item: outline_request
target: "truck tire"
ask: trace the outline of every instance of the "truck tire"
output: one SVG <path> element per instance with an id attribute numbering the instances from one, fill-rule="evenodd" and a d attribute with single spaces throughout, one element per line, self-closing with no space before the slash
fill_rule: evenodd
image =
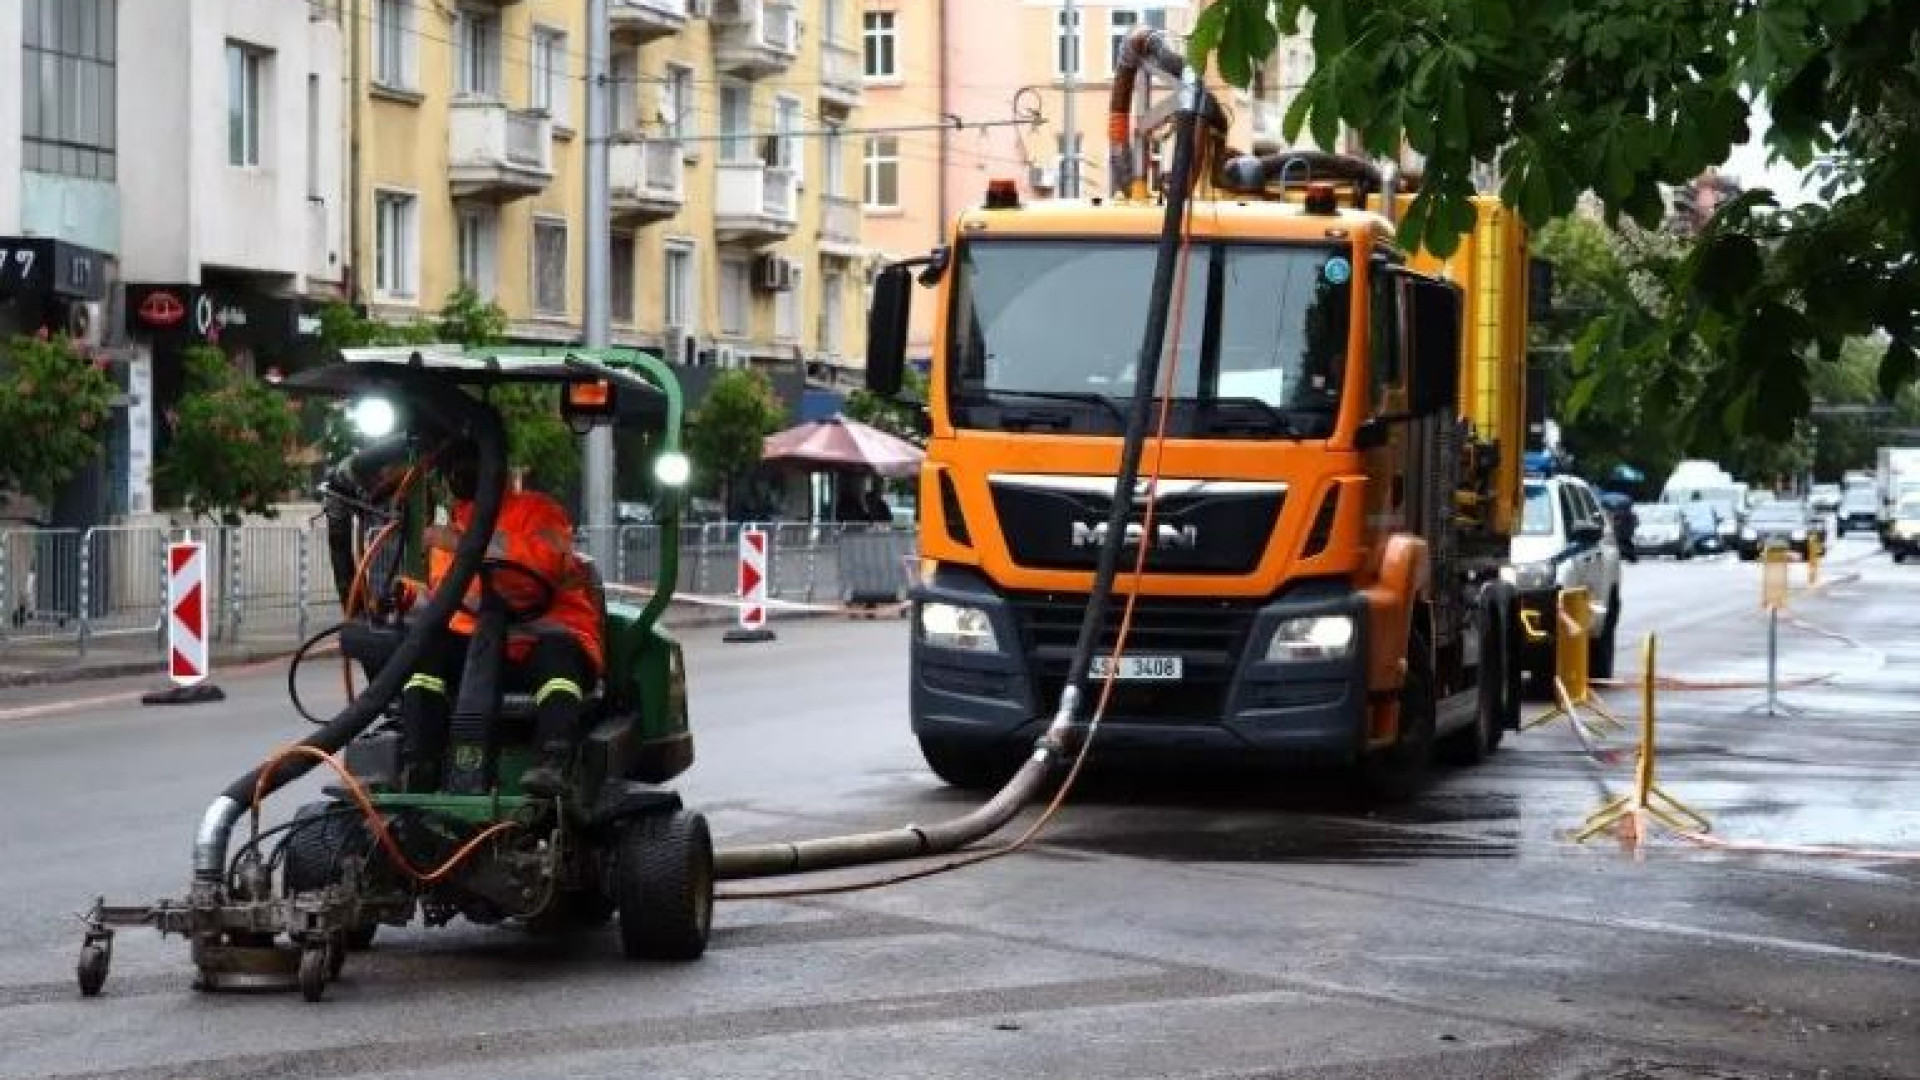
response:
<path id="1" fill-rule="evenodd" d="M 1407 669 L 1400 696 L 1400 729 L 1398 738 L 1391 748 L 1365 755 L 1359 765 L 1359 780 L 1363 794 L 1371 801 L 1390 804 L 1409 801 L 1421 791 L 1434 750 L 1437 713 L 1430 654 L 1425 631 L 1416 627 L 1408 642 Z"/>
<path id="2" fill-rule="evenodd" d="M 1025 757 L 998 746 L 923 736 L 918 739 L 924 760 L 937 777 L 947 785 L 964 790 L 991 791 L 1003 787 L 1021 765 Z"/>
<path id="3" fill-rule="evenodd" d="M 1482 593 L 1483 608 L 1479 633 L 1480 664 L 1477 689 L 1478 698 L 1475 722 L 1447 736 L 1440 744 L 1440 754 L 1450 764 L 1464 766 L 1477 764 L 1487 759 L 1498 748 L 1508 727 L 1517 727 L 1520 708 L 1520 678 L 1515 670 L 1511 650 L 1511 607 L 1492 586 Z"/>
<path id="4" fill-rule="evenodd" d="M 1614 677 L 1618 614 L 1620 601 L 1617 589 L 1610 596 L 1607 616 L 1600 633 L 1589 640 L 1589 678 L 1610 679 Z"/>

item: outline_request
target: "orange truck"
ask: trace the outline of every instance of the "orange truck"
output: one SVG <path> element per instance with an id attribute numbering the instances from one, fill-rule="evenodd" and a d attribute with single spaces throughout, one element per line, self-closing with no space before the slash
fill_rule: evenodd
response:
<path id="1" fill-rule="evenodd" d="M 1408 200 L 1387 172 L 1359 159 L 1304 153 L 1227 158 L 1196 184 L 1161 380 L 1171 388 L 1164 443 L 1148 443 L 1105 639 L 1090 675 L 1095 694 L 1111 666 L 1115 685 L 1098 734 L 1099 758 L 1342 764 L 1385 794 L 1409 787 L 1436 750 L 1469 762 L 1488 755 L 1519 716 L 1519 597 L 1507 561 L 1521 496 L 1528 271 L 1524 225 L 1494 198 L 1477 197 L 1474 229 L 1447 260 L 1397 248 L 1392 217 Z M 991 787 L 1014 770 L 1059 700 L 1108 519 L 1163 210 L 1147 197 L 1022 203 L 1012 183 L 993 182 L 984 203 L 957 216 L 944 249 L 881 271 L 870 312 L 869 383 L 881 393 L 898 388 L 916 280 L 936 304 L 911 651 L 911 723 L 928 764 L 951 785 Z M 1139 593 L 1123 653 L 1109 660 L 1126 592 Z M 1147 546 L 1143 579 L 1131 574 L 1141 543 Z"/>

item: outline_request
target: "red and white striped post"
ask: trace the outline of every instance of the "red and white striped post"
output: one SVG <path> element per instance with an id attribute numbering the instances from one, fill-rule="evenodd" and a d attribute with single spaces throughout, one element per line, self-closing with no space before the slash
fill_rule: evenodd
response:
<path id="1" fill-rule="evenodd" d="M 168 588 L 167 593 L 167 623 L 168 675 L 175 687 L 143 696 L 146 704 L 177 704 L 222 700 L 225 694 L 206 680 L 210 678 L 209 615 L 207 583 L 207 558 L 204 544 L 190 540 L 167 545 Z"/>
<path id="2" fill-rule="evenodd" d="M 739 604 L 736 625 L 722 637 L 726 642 L 761 642 L 774 640 L 776 636 L 768 626 L 767 593 L 770 546 L 769 535 L 765 529 L 755 525 L 742 527 L 739 536 L 739 558 L 737 591 Z"/>

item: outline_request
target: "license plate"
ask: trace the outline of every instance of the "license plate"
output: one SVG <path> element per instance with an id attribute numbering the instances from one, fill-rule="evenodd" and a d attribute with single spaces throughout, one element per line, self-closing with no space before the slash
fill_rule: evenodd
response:
<path id="1" fill-rule="evenodd" d="M 1180 681 L 1183 676 L 1183 662 L 1180 656 L 1124 656 L 1120 658 L 1115 679 L 1129 681 Z M 1111 657 L 1103 655 L 1094 657 L 1088 674 L 1091 680 L 1104 680 L 1112 666 Z"/>

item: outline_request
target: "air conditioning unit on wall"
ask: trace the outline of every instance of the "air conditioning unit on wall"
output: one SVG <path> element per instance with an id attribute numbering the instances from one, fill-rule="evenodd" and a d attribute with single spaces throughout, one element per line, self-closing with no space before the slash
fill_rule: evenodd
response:
<path id="1" fill-rule="evenodd" d="M 756 269 L 755 280 L 759 288 L 766 291 L 787 291 L 793 287 L 795 263 L 783 256 L 774 254 L 759 256 Z"/>
<path id="2" fill-rule="evenodd" d="M 1029 187 L 1036 191 L 1051 192 L 1058 187 L 1058 169 L 1040 165 L 1030 165 L 1027 171 L 1027 182 Z"/>
<path id="3" fill-rule="evenodd" d="M 100 346 L 104 340 L 107 326 L 106 305 L 101 301 L 70 301 L 67 306 L 65 332 L 74 344 L 86 346 Z"/>
<path id="4" fill-rule="evenodd" d="M 737 369 L 745 366 L 745 354 L 732 345 L 718 345 L 715 350 L 716 367 L 725 370 Z"/>

